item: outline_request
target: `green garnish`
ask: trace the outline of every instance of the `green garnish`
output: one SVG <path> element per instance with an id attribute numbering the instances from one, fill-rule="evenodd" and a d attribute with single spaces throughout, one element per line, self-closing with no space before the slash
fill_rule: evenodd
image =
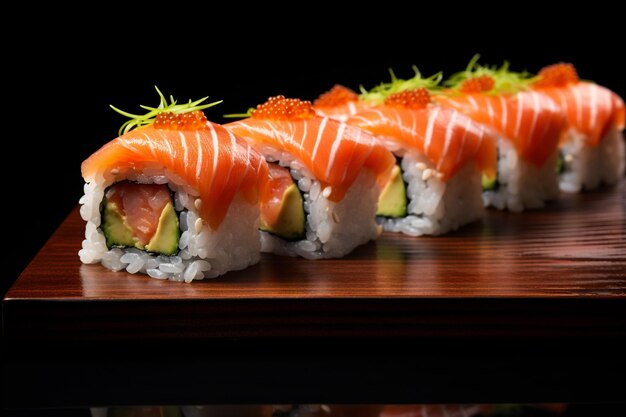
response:
<path id="1" fill-rule="evenodd" d="M 565 155 L 563 151 L 559 151 L 559 155 L 558 156 L 556 170 L 557 174 L 561 174 L 565 173 L 567 169 L 567 165 L 565 159 Z"/>
<path id="2" fill-rule="evenodd" d="M 209 97 L 207 96 L 196 101 L 192 101 L 182 104 L 178 104 L 170 94 L 170 103 L 168 104 L 166 99 L 156 85 L 155 88 L 160 98 L 160 104 L 156 107 L 152 107 L 140 105 L 141 108 L 150 111 L 143 115 L 136 115 L 121 110 L 110 104 L 111 108 L 122 115 L 131 118 L 120 127 L 118 134 L 121 135 L 126 133 L 134 128 L 145 126 L 151 124 L 155 121 L 157 115 L 166 112 L 172 112 L 176 114 L 180 114 L 208 108 L 221 103 L 223 100 L 200 105 L 203 102 Z"/>
<path id="3" fill-rule="evenodd" d="M 415 76 L 409 79 L 398 79 L 392 69 L 388 69 L 392 80 L 387 83 L 382 83 L 368 91 L 361 85 L 359 99 L 371 103 L 375 105 L 382 104 L 388 96 L 394 93 L 425 87 L 431 93 L 438 89 L 439 85 L 443 78 L 443 73 L 439 72 L 424 79 L 416 65 L 411 66 L 415 72 Z"/>
<path id="4" fill-rule="evenodd" d="M 246 113 L 239 113 L 225 114 L 221 117 L 228 118 L 248 118 L 252 116 L 252 112 L 256 109 L 254 107 L 250 107 L 247 111 Z"/>
<path id="5" fill-rule="evenodd" d="M 520 72 L 516 72 L 509 70 L 509 62 L 505 61 L 499 69 L 497 66 L 487 66 L 479 65 L 478 61 L 481 55 L 475 54 L 464 71 L 457 72 L 444 81 L 444 85 L 453 89 L 459 89 L 465 80 L 485 76 L 491 77 L 494 81 L 494 86 L 492 90 L 486 91 L 486 93 L 515 93 L 526 89 L 534 80 L 531 74 L 526 71 Z"/>

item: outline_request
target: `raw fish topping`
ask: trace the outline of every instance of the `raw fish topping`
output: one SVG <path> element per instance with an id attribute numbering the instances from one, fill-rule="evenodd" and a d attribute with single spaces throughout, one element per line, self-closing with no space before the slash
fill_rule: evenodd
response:
<path id="1" fill-rule="evenodd" d="M 187 113 L 177 114 L 173 112 L 167 112 L 158 114 L 155 119 L 154 126 L 157 129 L 172 130 L 190 130 L 207 129 L 207 119 L 202 111 L 197 110 Z"/>
<path id="2" fill-rule="evenodd" d="M 317 98 L 314 103 L 315 106 L 324 106 L 331 107 L 341 105 L 353 101 L 357 101 L 359 97 L 357 93 L 348 88 L 338 84 L 336 84 L 332 89 L 325 93 L 324 93 Z"/>
<path id="3" fill-rule="evenodd" d="M 259 105 L 251 112 L 251 117 L 257 119 L 282 120 L 297 120 L 314 118 L 316 114 L 310 101 L 304 101 L 299 99 L 287 98 L 281 95 L 277 95 L 269 98 L 266 102 Z"/>
<path id="4" fill-rule="evenodd" d="M 421 109 L 426 107 L 431 101 L 429 92 L 425 87 L 403 91 L 390 94 L 385 100 L 383 104 L 390 106 L 407 108 L 412 109 Z"/>
<path id="5" fill-rule="evenodd" d="M 575 84 L 579 82 L 579 78 L 575 67 L 569 63 L 559 63 L 547 66 L 541 69 L 538 75 L 538 79 L 533 85 L 537 87 L 561 87 L 570 84 Z"/>

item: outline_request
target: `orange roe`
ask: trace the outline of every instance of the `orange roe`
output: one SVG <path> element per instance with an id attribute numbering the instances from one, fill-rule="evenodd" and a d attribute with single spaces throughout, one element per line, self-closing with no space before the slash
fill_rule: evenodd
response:
<path id="1" fill-rule="evenodd" d="M 358 95 L 352 90 L 348 88 L 338 84 L 337 84 L 330 90 L 322 94 L 314 101 L 314 105 L 317 106 L 333 107 L 348 103 L 349 102 L 358 100 Z"/>
<path id="2" fill-rule="evenodd" d="M 478 93 L 492 90 L 495 84 L 495 80 L 491 76 L 487 75 L 483 75 L 481 76 L 475 77 L 464 80 L 459 89 L 462 93 Z"/>
<path id="3" fill-rule="evenodd" d="M 402 107 L 412 109 L 421 109 L 426 107 L 431 102 L 430 95 L 427 89 L 422 87 L 412 90 L 408 90 L 390 94 L 385 100 L 384 104 L 389 106 Z"/>
<path id="4" fill-rule="evenodd" d="M 579 78 L 576 69 L 571 63 L 558 63 L 547 66 L 541 69 L 538 75 L 538 80 L 533 85 L 537 87 L 560 87 L 565 86 L 571 83 L 579 83 Z"/>
<path id="5" fill-rule="evenodd" d="M 207 119 L 202 111 L 197 110 L 192 112 L 182 113 L 164 112 L 157 115 L 154 124 L 154 128 L 165 130 L 197 130 L 206 128 L 207 123 Z"/>
<path id="6" fill-rule="evenodd" d="M 252 112 L 251 117 L 258 119 L 283 120 L 293 120 L 313 118 L 316 114 L 310 101 L 305 101 L 298 99 L 286 98 L 281 95 L 271 97 L 264 103 L 257 106 Z"/>

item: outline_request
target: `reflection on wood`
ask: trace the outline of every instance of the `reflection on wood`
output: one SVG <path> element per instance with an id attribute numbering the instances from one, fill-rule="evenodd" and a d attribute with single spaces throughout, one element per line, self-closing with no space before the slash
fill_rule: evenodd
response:
<path id="1" fill-rule="evenodd" d="M 341 335 L 351 331 L 359 335 L 415 334 L 437 332 L 488 334 L 495 331 L 515 334 L 595 331 L 612 333 L 624 330 L 623 312 L 626 295 L 626 185 L 624 181 L 617 186 L 580 194 L 570 194 L 542 209 L 518 214 L 489 210 L 485 219 L 443 236 L 417 237 L 385 233 L 378 240 L 358 248 L 346 258 L 315 261 L 264 254 L 260 263 L 244 270 L 231 272 L 219 278 L 189 284 L 157 280 L 145 276 L 110 271 L 99 265 L 82 265 L 77 257 L 84 225 L 75 208 L 4 298 L 5 332 L 26 335 L 28 326 L 51 335 L 56 331 L 72 337 L 70 324 L 101 337 L 111 336 L 112 329 L 101 323 L 124 316 L 129 328 L 119 329 L 126 337 L 151 335 L 166 336 L 175 330 L 158 325 L 159 321 L 196 333 L 200 327 L 205 335 L 277 335 L 281 333 L 299 335 Z M 438 313 L 437 320 L 448 325 L 435 330 L 419 319 L 426 314 L 434 321 L 433 312 Z M 90 314 L 91 323 L 77 323 L 76 314 Z M 559 314 L 564 308 L 571 309 L 568 317 Z M 194 317 L 194 325 L 185 322 L 190 314 Z M 514 318 L 521 328 L 506 323 Z M 78 303 L 64 303 L 59 301 L 82 301 Z"/>

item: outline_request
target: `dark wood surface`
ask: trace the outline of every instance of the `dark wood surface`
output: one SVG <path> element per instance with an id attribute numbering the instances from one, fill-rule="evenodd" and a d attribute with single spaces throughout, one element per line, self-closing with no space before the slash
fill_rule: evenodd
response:
<path id="1" fill-rule="evenodd" d="M 214 279 L 189 284 L 156 280 L 143 275 L 111 272 L 98 265 L 82 265 L 77 257 L 84 225 L 75 208 L 3 299 L 3 400 L 10 408 L 156 404 L 481 402 L 624 402 L 623 376 L 626 372 L 626 195 L 625 181 L 616 187 L 575 195 L 567 195 L 543 209 L 519 214 L 489 210 L 485 219 L 446 236 L 414 238 L 386 233 L 343 259 L 316 261 L 265 255 L 258 265 Z"/>
<path id="2" fill-rule="evenodd" d="M 78 258 L 84 225 L 76 207 L 7 293 L 3 301 L 5 337 L 62 339 L 162 337 L 181 338 L 213 337 L 332 336 L 508 335 L 521 336 L 618 334 L 626 329 L 624 310 L 626 299 L 626 185 L 623 180 L 618 186 L 577 195 L 567 194 L 544 209 L 519 214 L 489 210 L 485 219 L 441 237 L 413 237 L 386 233 L 342 259 L 312 261 L 266 254 L 257 265 L 216 278 L 189 284 L 152 279 L 145 275 L 110 271 L 99 265 L 82 265 Z"/>

